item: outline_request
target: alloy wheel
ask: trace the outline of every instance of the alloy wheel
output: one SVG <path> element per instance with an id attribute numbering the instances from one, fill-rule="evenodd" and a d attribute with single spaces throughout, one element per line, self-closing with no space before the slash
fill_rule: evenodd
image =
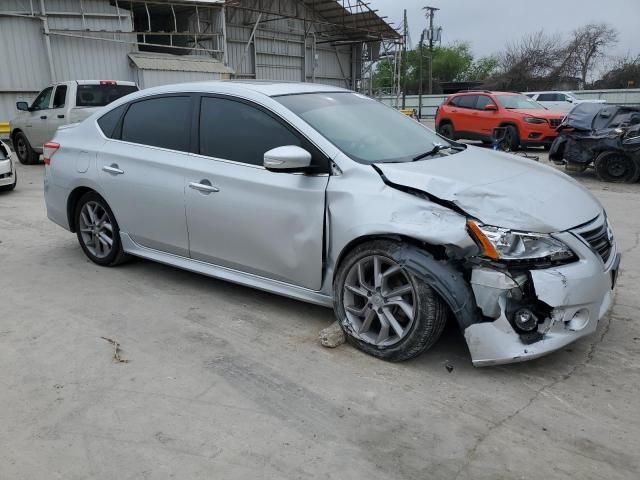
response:
<path id="1" fill-rule="evenodd" d="M 399 343 L 409 332 L 416 316 L 417 296 L 412 282 L 400 266 L 392 259 L 379 255 L 370 255 L 359 260 L 349 270 L 344 283 L 343 306 L 350 329 L 356 337 L 363 341 L 374 345 L 387 347 Z"/>
<path id="2" fill-rule="evenodd" d="M 90 201 L 83 205 L 80 213 L 79 222 L 79 230 L 81 234 L 82 240 L 88 251 L 97 258 L 105 258 L 111 253 L 113 246 L 113 228 L 112 221 L 107 211 L 98 202 Z"/>

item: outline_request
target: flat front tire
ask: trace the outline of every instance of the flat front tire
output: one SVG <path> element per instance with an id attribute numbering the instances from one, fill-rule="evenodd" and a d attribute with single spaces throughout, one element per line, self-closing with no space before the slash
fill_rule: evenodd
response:
<path id="1" fill-rule="evenodd" d="M 80 198 L 75 211 L 75 223 L 78 240 L 86 256 L 93 262 L 102 266 L 114 266 L 125 261 L 128 257 L 123 251 L 119 233 L 119 228 L 113 213 L 104 199 L 95 192 L 88 192 Z"/>
<path id="2" fill-rule="evenodd" d="M 396 241 L 376 240 L 359 245 L 350 252 L 340 265 L 334 281 L 334 311 L 350 343 L 363 352 L 388 361 L 404 361 L 415 357 L 431 347 L 441 335 L 446 322 L 446 307 L 442 300 L 426 282 L 401 266 L 398 254 L 404 246 Z"/>

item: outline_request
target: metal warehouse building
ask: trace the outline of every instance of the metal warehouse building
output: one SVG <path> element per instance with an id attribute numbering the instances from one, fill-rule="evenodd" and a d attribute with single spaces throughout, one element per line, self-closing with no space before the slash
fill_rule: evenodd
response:
<path id="1" fill-rule="evenodd" d="M 142 88 L 176 82 L 229 78 L 304 81 L 342 86 L 355 89 L 364 88 L 370 79 L 371 64 L 377 59 L 383 44 L 397 41 L 400 35 L 361 0 L 22 0 L 1 0 L 0 5 L 0 123 L 14 116 L 16 100 L 30 100 L 46 85 L 59 81 L 85 79 L 133 80 Z"/>

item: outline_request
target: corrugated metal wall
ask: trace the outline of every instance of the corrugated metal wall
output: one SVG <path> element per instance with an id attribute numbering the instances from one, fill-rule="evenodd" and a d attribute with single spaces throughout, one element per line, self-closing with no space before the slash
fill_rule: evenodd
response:
<path id="1" fill-rule="evenodd" d="M 295 81 L 306 81 L 348 87 L 351 79 L 351 48 L 346 46 L 342 47 L 335 47 L 328 44 L 316 44 L 314 57 L 314 29 L 307 24 L 308 33 L 305 37 L 305 25 L 302 20 L 292 19 L 282 19 L 258 24 L 253 41 L 247 46 L 253 28 L 258 17 L 258 13 L 239 9 L 227 8 L 227 53 L 229 66 L 235 70 L 237 78 L 250 78 Z M 280 0 L 282 9 L 311 17 L 311 11 L 304 12 L 304 6 L 294 0 Z M 253 3 L 245 0 L 242 4 L 253 9 Z"/>
<path id="2" fill-rule="evenodd" d="M 155 86 L 178 83 L 186 82 L 219 80 L 223 79 L 223 74 L 206 72 L 192 72 L 174 71 L 152 70 L 138 70 L 138 77 L 137 82 L 147 88 Z"/>

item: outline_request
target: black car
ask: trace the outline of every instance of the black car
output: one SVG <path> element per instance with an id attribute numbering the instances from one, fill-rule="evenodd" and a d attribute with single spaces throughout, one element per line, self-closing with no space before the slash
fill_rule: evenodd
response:
<path id="1" fill-rule="evenodd" d="M 583 171 L 592 164 L 597 174 L 602 181 L 632 183 L 640 179 L 640 107 L 584 103 L 577 105 L 565 118 L 558 128 L 559 134 L 550 148 L 550 159 L 559 164 L 565 164 L 569 171 Z"/>

